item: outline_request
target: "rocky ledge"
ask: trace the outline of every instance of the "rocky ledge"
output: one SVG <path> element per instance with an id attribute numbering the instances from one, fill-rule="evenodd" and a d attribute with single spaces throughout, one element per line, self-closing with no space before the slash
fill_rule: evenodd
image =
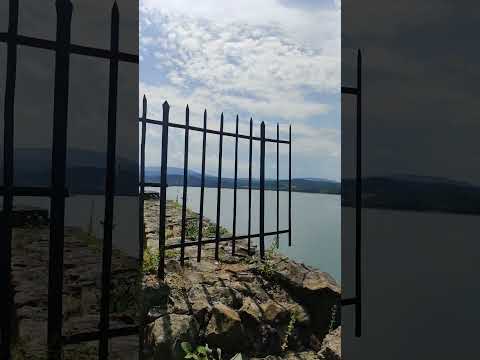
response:
<path id="1" fill-rule="evenodd" d="M 230 243 L 223 243 L 220 248 L 220 261 L 214 261 L 214 244 L 204 246 L 201 263 L 196 261 L 196 247 L 186 248 L 186 261 L 183 267 L 179 263 L 177 253 L 169 254 L 166 266 L 166 277 L 164 281 L 158 281 L 155 275 L 144 276 L 144 289 L 146 328 L 146 350 L 150 359 L 183 359 L 185 355 L 181 347 L 181 342 L 187 342 L 195 346 L 208 344 L 210 348 L 222 349 L 223 358 L 227 359 L 240 351 L 245 358 L 256 359 L 340 359 L 340 313 L 337 309 L 340 298 L 340 288 L 330 275 L 286 258 L 272 250 L 268 252 L 267 259 L 262 262 L 255 256 L 245 256 L 246 241 L 237 241 L 236 245 L 239 255 L 232 257 Z"/>

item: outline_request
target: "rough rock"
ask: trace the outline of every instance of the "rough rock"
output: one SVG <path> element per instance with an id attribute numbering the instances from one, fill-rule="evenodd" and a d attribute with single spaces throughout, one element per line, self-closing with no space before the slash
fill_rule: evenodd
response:
<path id="1" fill-rule="evenodd" d="M 27 360 L 40 360 L 47 359 L 47 337 L 46 324 L 48 313 L 49 226 L 37 216 L 27 224 L 22 224 L 14 229 L 12 243 L 12 282 L 14 293 L 15 310 L 12 321 L 14 328 L 12 332 L 15 336 L 13 353 L 19 358 Z M 98 330 L 101 288 L 99 283 L 101 270 L 101 259 L 100 242 L 91 235 L 76 227 L 65 227 L 64 258 L 63 320 L 63 332 L 66 336 Z M 135 300 L 137 297 L 138 261 L 113 248 L 112 254 L 111 327 L 121 327 L 130 326 L 135 323 L 137 307 Z M 119 359 L 131 359 L 138 350 L 138 336 L 135 344 L 135 336 L 129 336 L 117 340 L 112 348 L 112 357 Z M 65 359 L 87 359 L 88 354 L 97 352 L 85 343 L 65 346 Z"/>
<path id="2" fill-rule="evenodd" d="M 220 261 L 214 258 L 215 243 L 202 246 L 202 262 L 196 262 L 196 245 L 185 249 L 185 266 L 181 267 L 176 253 L 168 261 L 165 285 L 169 287 L 168 299 L 163 299 L 163 303 L 167 303 L 166 312 L 175 321 L 174 315 L 180 316 L 178 321 L 185 322 L 187 318 L 193 319 L 198 334 L 191 345 L 195 346 L 208 344 L 210 348 L 221 347 L 224 359 L 240 351 L 250 359 L 289 360 L 297 359 L 309 360 L 318 359 L 323 340 L 329 329 L 339 324 L 339 311 L 334 310 L 340 299 L 340 289 L 332 277 L 317 270 L 290 260 L 277 254 L 268 254 L 269 271 L 265 272 L 258 259 L 247 256 L 231 256 L 231 244 L 223 241 L 220 245 Z M 167 226 L 167 243 L 177 243 L 181 216 L 181 207 L 175 206 L 167 202 L 168 223 L 172 226 Z M 155 204 L 151 204 L 145 207 L 153 209 L 152 215 L 144 217 L 154 219 L 152 230 L 158 223 L 158 200 Z M 246 255 L 247 242 L 242 240 L 236 243 L 236 249 L 243 248 L 242 255 Z M 148 344 L 153 347 L 158 347 L 151 337 L 146 339 Z M 212 226 L 208 219 L 204 219 L 204 227 Z M 196 214 L 189 212 L 187 218 L 195 218 Z M 158 232 L 147 236 L 158 236 Z"/>
<path id="3" fill-rule="evenodd" d="M 321 349 L 318 354 L 319 359 L 324 360 L 341 360 L 341 327 L 339 327 L 334 330 L 326 335 L 323 341 Z"/>
<path id="4" fill-rule="evenodd" d="M 207 326 L 205 335 L 207 343 L 212 346 L 222 349 L 228 349 L 227 352 L 243 351 L 244 347 L 243 339 L 245 338 L 241 319 L 238 313 L 233 309 L 221 303 L 218 303 L 213 306 L 211 318 Z"/>
<path id="5" fill-rule="evenodd" d="M 262 320 L 262 310 L 258 304 L 250 297 L 245 297 L 243 300 L 243 304 L 241 309 L 239 310 L 239 314 L 244 324 L 249 327 L 257 327 Z"/>
<path id="6" fill-rule="evenodd" d="M 270 300 L 265 303 L 261 305 L 262 312 L 265 320 L 273 324 L 277 325 L 288 320 L 289 314 L 288 310 L 273 300 Z"/>
<path id="7" fill-rule="evenodd" d="M 153 356 L 155 360 L 174 359 L 181 359 L 183 354 L 180 344 L 184 341 L 194 343 L 198 335 L 198 325 L 195 319 L 188 315 L 168 314 L 159 318 L 152 323 L 148 324 L 146 328 L 146 338 L 147 342 L 152 348 Z"/>
<path id="8" fill-rule="evenodd" d="M 334 327 L 340 324 L 340 312 L 335 310 L 338 305 L 340 298 L 340 289 L 333 278 L 327 273 L 319 271 L 287 259 L 278 262 L 272 278 L 281 284 L 292 296 L 299 303 L 309 312 L 311 321 L 316 325 L 315 333 L 318 337 L 322 338 L 326 335 L 333 322 Z M 336 315 L 332 320 L 332 314 Z"/>
<path id="9" fill-rule="evenodd" d="M 142 297 L 144 313 L 149 317 L 156 318 L 156 315 L 166 311 L 167 306 L 167 302 L 170 292 L 170 288 L 163 283 L 156 281 L 146 283 L 144 280 L 143 288 Z"/>

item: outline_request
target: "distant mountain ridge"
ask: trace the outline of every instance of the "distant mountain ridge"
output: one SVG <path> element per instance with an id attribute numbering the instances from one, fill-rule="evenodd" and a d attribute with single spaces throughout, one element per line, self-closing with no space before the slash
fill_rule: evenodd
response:
<path id="1" fill-rule="evenodd" d="M 403 174 L 395 174 L 389 176 L 364 178 L 362 182 L 364 191 L 363 206 L 369 208 L 379 208 L 421 211 L 434 211 L 456 213 L 480 214 L 480 187 L 467 182 L 438 177 Z M 67 188 L 71 194 L 104 194 L 105 182 L 106 153 L 77 149 L 69 149 L 67 156 Z M 15 149 L 15 186 L 49 186 L 51 173 L 51 149 Z M 342 194 L 342 206 L 355 206 L 355 180 L 350 178 L 344 178 L 341 183 L 332 180 L 309 178 L 293 178 L 291 191 L 298 192 L 334 194 Z M 117 163 L 116 194 L 134 196 L 138 194 L 139 173 L 138 162 L 119 157 Z M 183 168 L 168 167 L 167 183 L 171 186 L 183 186 Z M 160 167 L 146 167 L 145 172 L 147 182 L 159 182 Z M 189 186 L 197 187 L 201 185 L 201 173 L 191 170 L 187 173 Z M 214 175 L 205 174 L 205 187 L 217 187 L 217 177 Z M 233 188 L 234 182 L 232 178 L 222 177 L 222 188 Z M 266 179 L 265 186 L 267 190 L 276 190 L 276 179 Z M 248 178 L 238 178 L 238 189 L 248 189 Z M 280 191 L 288 191 L 288 180 L 280 179 Z M 259 179 L 252 179 L 252 189 L 259 189 Z M 3 179 L 3 167 L 0 167 L 0 179 Z"/>
<path id="2" fill-rule="evenodd" d="M 106 160 L 106 152 L 99 152 L 80 149 L 68 149 L 67 156 L 66 187 L 71 195 L 80 194 L 104 194 L 105 186 Z M 51 149 L 23 148 L 17 148 L 14 152 L 14 181 L 16 186 L 39 187 L 45 187 L 50 186 L 51 180 Z M 118 156 L 116 170 L 117 175 L 115 187 L 117 195 L 128 195 L 130 196 L 138 194 L 138 163 Z M 3 179 L 3 167 L 0 167 L 0 179 Z"/>
<path id="3" fill-rule="evenodd" d="M 94 194 L 103 195 L 105 189 L 106 153 L 77 149 L 69 149 L 67 153 L 67 188 L 71 195 L 80 194 Z M 41 186 L 50 186 L 51 178 L 51 149 L 30 149 L 20 148 L 15 150 L 15 185 L 32 187 Z M 128 195 L 133 196 L 138 194 L 139 172 L 138 163 L 118 156 L 116 170 L 117 175 L 115 187 L 117 195 Z M 335 194 L 340 194 L 340 183 L 326 179 L 299 178 L 292 180 L 292 191 L 301 192 Z M 167 183 L 171 186 L 183 186 L 183 168 L 173 167 L 168 167 Z M 147 182 L 158 182 L 160 175 L 160 167 L 146 167 L 145 172 L 145 178 Z M 188 176 L 188 182 L 189 186 L 197 187 L 201 185 L 201 173 L 189 169 Z M 217 177 L 210 174 L 205 174 L 205 187 L 217 187 Z M 222 188 L 234 188 L 234 179 L 222 177 Z M 276 190 L 276 179 L 266 179 L 265 186 L 266 190 Z M 240 189 L 248 188 L 248 178 L 239 178 L 237 184 Z M 280 191 L 288 191 L 288 180 L 280 179 L 279 184 Z M 259 179 L 252 179 L 252 189 L 259 189 Z M 3 178 L 3 168 L 0 168 L 0 178 Z"/>
<path id="4" fill-rule="evenodd" d="M 310 179 L 296 178 L 292 180 L 292 191 L 299 192 L 333 194 L 340 194 L 341 187 L 339 182 L 329 180 L 308 178 Z M 167 167 L 167 182 L 169 186 L 183 186 L 183 168 Z M 145 178 L 146 182 L 154 182 L 158 183 L 160 176 L 160 167 L 149 167 L 145 169 Z M 201 187 L 201 173 L 189 170 L 187 182 L 190 187 Z M 205 188 L 217 187 L 218 181 L 217 177 L 209 174 L 205 174 Z M 229 177 L 222 177 L 221 188 L 234 188 L 234 179 Z M 276 179 L 265 179 L 265 190 L 276 190 Z M 237 187 L 240 189 L 248 189 L 248 178 L 237 178 Z M 288 191 L 288 180 L 284 179 L 280 179 L 279 184 L 280 191 Z M 252 189 L 260 189 L 260 183 L 258 178 L 252 178 Z"/>
<path id="5" fill-rule="evenodd" d="M 397 174 L 386 177 L 369 177 L 362 180 L 363 188 L 363 195 L 362 206 L 368 208 L 377 208 L 418 211 L 429 211 L 470 214 L 480 214 L 480 187 L 467 182 L 454 180 L 446 178 L 403 174 Z M 342 206 L 355 206 L 355 179 L 342 179 Z"/>

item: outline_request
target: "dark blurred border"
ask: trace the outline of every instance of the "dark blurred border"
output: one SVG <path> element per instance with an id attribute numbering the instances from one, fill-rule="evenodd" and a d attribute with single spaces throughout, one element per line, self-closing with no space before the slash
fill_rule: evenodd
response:
<path id="1" fill-rule="evenodd" d="M 477 310 L 480 291 L 476 285 L 479 271 L 477 238 L 480 207 L 480 177 L 478 136 L 480 129 L 478 118 L 478 53 L 477 39 L 478 15 L 473 2 L 453 1 L 360 1 L 343 0 L 342 5 L 342 86 L 357 87 L 357 51 L 362 53 L 362 88 L 360 133 L 357 118 L 357 96 L 342 94 L 342 271 L 343 295 L 346 299 L 360 297 L 360 338 L 356 331 L 358 312 L 352 301 L 343 307 L 342 352 L 345 359 L 475 359 L 480 355 L 476 339 L 480 316 Z M 359 149 L 361 156 L 361 180 L 356 179 Z"/>

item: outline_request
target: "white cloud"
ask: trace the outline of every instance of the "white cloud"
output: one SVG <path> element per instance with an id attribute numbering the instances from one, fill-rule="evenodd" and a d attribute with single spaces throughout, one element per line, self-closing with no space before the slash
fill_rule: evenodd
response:
<path id="1" fill-rule="evenodd" d="M 154 76 L 141 78 L 140 95 L 146 94 L 149 101 L 149 117 L 161 118 L 163 101 L 167 99 L 171 105 L 170 120 L 179 123 L 184 122 L 186 104 L 190 105 L 192 124 L 201 125 L 203 120 L 203 110 L 207 107 L 209 127 L 218 129 L 220 113 L 225 112 L 227 131 L 233 131 L 235 114 L 240 114 L 240 131 L 248 134 L 248 118 L 253 117 L 256 125 L 262 120 L 281 122 L 283 131 L 288 128 L 284 124 L 293 123 L 293 135 L 295 139 L 294 156 L 308 157 L 312 154 L 319 154 L 323 157 L 340 159 L 340 139 L 338 130 L 324 128 L 323 120 L 338 105 L 320 101 L 311 95 L 339 95 L 340 85 L 340 6 L 308 10 L 282 6 L 274 0 L 215 1 L 211 0 L 201 1 L 174 0 L 170 1 L 141 0 L 141 56 L 147 66 L 161 74 L 161 81 Z M 178 137 L 172 140 L 173 147 L 181 153 L 184 138 Z M 156 149 L 149 158 L 157 164 Z M 152 136 L 159 140 L 159 134 L 151 132 Z M 317 126 L 310 125 L 315 118 Z M 272 124 L 267 123 L 268 128 L 274 129 Z M 184 158 L 179 156 L 178 160 L 181 164 Z M 339 174 L 334 173 L 332 177 L 338 178 Z M 199 159 L 191 159 L 195 164 Z"/>
<path id="2" fill-rule="evenodd" d="M 141 0 L 141 11 L 150 14 L 160 11 L 164 13 L 185 15 L 223 25 L 241 23 L 255 26 L 262 26 L 266 24 L 276 26 L 280 26 L 287 31 L 294 40 L 310 48 L 323 49 L 334 54 L 340 54 L 340 45 L 338 40 L 340 36 L 340 7 L 339 0 L 335 0 L 335 5 L 330 8 L 310 9 L 306 11 L 300 8 L 283 6 L 278 0 L 245 0 L 229 1 L 207 0 L 198 1 L 186 0 L 172 0 L 168 1 L 152 0 Z M 330 1 L 324 0 L 325 4 Z"/>
<path id="3" fill-rule="evenodd" d="M 292 119 L 301 119 L 325 113 L 329 110 L 329 105 L 306 100 L 305 95 L 306 88 L 321 93 L 334 93 L 339 91 L 340 70 L 338 57 L 299 47 L 284 37 L 272 35 L 274 29 L 264 28 L 253 28 L 243 24 L 233 27 L 209 23 L 203 23 L 197 19 L 180 15 L 167 15 L 162 12 L 155 13 L 157 38 L 153 41 L 151 36 L 141 43 L 146 52 L 151 49 L 156 60 L 156 67 L 166 73 L 169 82 L 185 91 L 194 89 L 192 100 L 205 100 L 201 98 L 202 90 L 197 93 L 197 88 L 208 88 L 208 98 L 216 99 L 208 102 L 210 106 L 220 105 L 235 111 L 247 109 L 259 117 L 280 117 Z M 165 85 L 156 85 L 166 91 Z M 192 83 L 201 84 L 195 88 Z"/>

